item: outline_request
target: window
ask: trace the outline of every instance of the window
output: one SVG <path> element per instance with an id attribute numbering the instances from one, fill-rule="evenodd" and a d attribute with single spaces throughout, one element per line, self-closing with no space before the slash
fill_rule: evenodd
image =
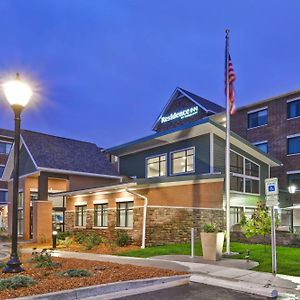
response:
<path id="1" fill-rule="evenodd" d="M 9 154 L 11 147 L 12 144 L 7 142 L 0 141 L 0 154 L 7 154 L 5 155 Z"/>
<path id="2" fill-rule="evenodd" d="M 23 235 L 24 225 L 24 194 L 23 192 L 19 192 L 18 203 L 18 226 L 17 231 L 18 229 L 18 235 Z"/>
<path id="3" fill-rule="evenodd" d="M 231 226 L 237 224 L 239 224 L 241 220 L 241 217 L 243 212 L 243 208 L 241 207 L 231 207 L 230 210 L 230 222 Z"/>
<path id="4" fill-rule="evenodd" d="M 6 191 L 0 190 L 0 203 L 6 203 L 8 199 L 8 192 Z"/>
<path id="5" fill-rule="evenodd" d="M 230 190 L 234 191 L 253 194 L 259 194 L 260 178 L 259 180 L 260 174 L 259 165 L 240 155 L 232 151 L 230 152 L 231 159 L 231 163 L 230 170 L 231 174 L 230 183 Z"/>
<path id="6" fill-rule="evenodd" d="M 297 136 L 288 138 L 287 139 L 287 153 L 290 154 L 296 154 L 300 153 L 300 136 Z"/>
<path id="7" fill-rule="evenodd" d="M 287 178 L 288 186 L 292 185 L 296 186 L 296 190 L 299 190 L 300 188 L 300 171 L 299 173 L 289 174 L 288 173 Z"/>
<path id="8" fill-rule="evenodd" d="M 86 214 L 87 206 L 85 205 L 81 205 L 79 206 L 75 206 L 75 226 L 81 227 L 85 227 L 86 225 Z"/>
<path id="9" fill-rule="evenodd" d="M 268 142 L 260 142 L 252 144 L 254 145 L 262 151 L 266 153 L 268 153 Z"/>
<path id="10" fill-rule="evenodd" d="M 188 149 L 182 150 L 171 153 L 171 173 L 174 174 L 178 174 L 192 172 L 194 171 L 194 160 L 195 156 L 194 152 L 194 148 L 190 148 Z"/>
<path id="11" fill-rule="evenodd" d="M 94 226 L 99 227 L 107 227 L 108 225 L 108 204 L 95 204 L 94 207 Z"/>
<path id="12" fill-rule="evenodd" d="M 267 109 L 263 109 L 258 111 L 248 113 L 248 129 L 253 128 L 265 125 L 268 123 L 268 111 Z"/>
<path id="13" fill-rule="evenodd" d="M 110 155 L 109 158 L 110 156 L 110 162 L 114 164 L 117 163 L 118 163 L 118 157 L 114 155 Z"/>
<path id="14" fill-rule="evenodd" d="M 287 115 L 288 119 L 294 118 L 300 116 L 300 99 L 293 101 L 287 103 Z"/>
<path id="15" fill-rule="evenodd" d="M 0 165 L 0 180 L 2 178 L 5 167 L 4 165 Z"/>
<path id="16" fill-rule="evenodd" d="M 133 227 L 133 202 L 120 202 L 118 203 L 117 204 L 117 227 Z"/>
<path id="17" fill-rule="evenodd" d="M 147 178 L 163 176 L 166 176 L 166 155 L 162 155 L 154 157 L 153 157 L 146 159 L 147 171 Z"/>

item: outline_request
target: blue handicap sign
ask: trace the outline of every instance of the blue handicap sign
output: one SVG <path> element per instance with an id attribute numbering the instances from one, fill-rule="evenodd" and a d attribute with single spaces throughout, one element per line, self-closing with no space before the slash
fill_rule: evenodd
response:
<path id="1" fill-rule="evenodd" d="M 275 185 L 269 185 L 268 188 L 269 193 L 270 192 L 274 192 L 275 190 Z"/>

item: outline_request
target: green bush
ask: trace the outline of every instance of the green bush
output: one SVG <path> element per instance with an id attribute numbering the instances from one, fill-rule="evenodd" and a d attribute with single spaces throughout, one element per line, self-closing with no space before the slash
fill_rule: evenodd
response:
<path id="1" fill-rule="evenodd" d="M 58 275 L 64 277 L 88 277 L 92 275 L 89 271 L 81 269 L 71 269 L 61 272 L 59 272 Z"/>
<path id="2" fill-rule="evenodd" d="M 72 233 L 70 231 L 67 231 L 63 232 L 58 232 L 56 237 L 57 239 L 57 241 L 60 241 L 67 240 L 65 239 L 71 237 Z"/>
<path id="3" fill-rule="evenodd" d="M 204 224 L 203 227 L 203 231 L 206 233 L 215 233 L 223 231 L 215 224 L 211 224 L 213 223 L 209 224 Z"/>
<path id="4" fill-rule="evenodd" d="M 118 230 L 117 235 L 116 241 L 117 245 L 121 247 L 126 246 L 130 244 L 130 238 L 127 233 L 126 231 L 119 231 Z"/>
<path id="5" fill-rule="evenodd" d="M 85 234 L 81 232 L 77 232 L 75 235 L 75 239 L 76 243 L 81 244 L 83 244 L 86 238 L 86 235 Z"/>
<path id="6" fill-rule="evenodd" d="M 74 242 L 73 241 L 72 237 L 67 237 L 63 240 L 58 240 L 58 244 L 63 246 L 67 248 L 71 246 L 70 245 Z"/>
<path id="7" fill-rule="evenodd" d="M 36 262 L 35 267 L 39 268 L 43 268 L 43 267 L 47 268 L 51 268 L 56 266 L 56 265 L 52 260 L 52 258 L 51 253 L 50 253 L 45 249 L 44 249 L 40 252 L 42 253 L 36 253 L 32 254 L 35 255 L 28 261 L 35 264 Z"/>
<path id="8" fill-rule="evenodd" d="M 84 241 L 84 246 L 85 244 L 86 249 L 91 250 L 93 247 L 98 245 L 103 242 L 103 238 L 99 235 L 94 232 L 92 233 L 87 236 L 86 237 Z"/>
<path id="9" fill-rule="evenodd" d="M 15 289 L 23 287 L 28 287 L 33 285 L 37 283 L 37 281 L 36 281 L 30 277 L 21 275 L 16 276 L 3 279 L 0 279 L 0 289 L 1 291 L 7 289 Z"/>

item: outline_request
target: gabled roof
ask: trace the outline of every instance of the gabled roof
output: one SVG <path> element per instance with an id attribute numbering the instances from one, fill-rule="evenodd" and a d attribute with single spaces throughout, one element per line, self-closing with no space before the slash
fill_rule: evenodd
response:
<path id="1" fill-rule="evenodd" d="M 161 118 L 169 108 L 171 106 L 172 102 L 178 100 L 176 99 L 180 99 L 179 96 L 182 95 L 186 97 L 191 101 L 201 108 L 201 109 L 207 113 L 210 113 L 215 114 L 225 110 L 225 108 L 211 101 L 201 97 L 197 95 L 179 87 L 177 87 L 172 94 L 169 100 L 156 120 L 154 124 L 152 129 L 155 130 L 158 125 Z"/>
<path id="2" fill-rule="evenodd" d="M 27 130 L 21 130 L 21 140 L 22 144 L 26 149 L 37 171 L 45 171 L 57 173 L 76 174 L 101 177 L 111 177 L 118 178 L 118 172 L 115 167 L 111 164 L 106 156 L 98 146 L 93 143 L 75 140 Z M 5 169 L 4 173 L 8 176 L 10 176 L 11 171 Z M 13 160 L 12 150 L 8 160 Z M 8 163 L 7 167 L 13 165 Z"/>
<path id="3" fill-rule="evenodd" d="M 14 137 L 14 131 L 0 128 L 0 140 L 1 138 L 2 137 L 9 138 L 13 139 Z"/>

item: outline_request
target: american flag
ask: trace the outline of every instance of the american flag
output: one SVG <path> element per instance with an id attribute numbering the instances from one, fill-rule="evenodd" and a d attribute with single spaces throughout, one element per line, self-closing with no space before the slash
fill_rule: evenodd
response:
<path id="1" fill-rule="evenodd" d="M 229 104 L 230 114 L 233 114 L 235 111 L 235 95 L 234 88 L 233 84 L 236 78 L 233 67 L 232 61 L 230 56 L 229 54 L 228 63 L 228 79 L 229 97 Z"/>

